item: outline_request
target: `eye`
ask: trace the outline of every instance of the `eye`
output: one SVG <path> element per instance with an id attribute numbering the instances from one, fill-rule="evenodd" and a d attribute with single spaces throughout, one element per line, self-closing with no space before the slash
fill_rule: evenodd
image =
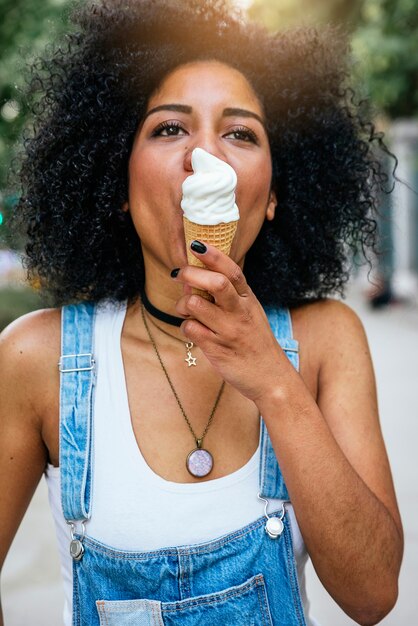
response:
<path id="1" fill-rule="evenodd" d="M 173 136 L 178 136 L 180 130 L 184 130 L 180 123 L 176 122 L 164 121 L 153 131 L 152 135 L 153 137 L 158 136 L 168 137 Z"/>
<path id="2" fill-rule="evenodd" d="M 255 133 L 251 130 L 245 127 L 239 127 L 226 134 L 229 135 L 235 135 L 234 139 L 247 142 L 258 143 L 257 137 Z"/>

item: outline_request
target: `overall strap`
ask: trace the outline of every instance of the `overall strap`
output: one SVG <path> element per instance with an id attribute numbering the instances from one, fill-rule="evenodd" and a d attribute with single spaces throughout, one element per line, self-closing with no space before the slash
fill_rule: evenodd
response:
<path id="1" fill-rule="evenodd" d="M 261 497 L 270 498 L 274 498 L 289 501 L 289 495 L 263 418 L 261 420 L 260 462 L 259 467 L 259 489 Z M 298 343 L 293 337 L 293 333 L 290 312 L 288 309 L 276 309 L 271 306 L 265 309 L 272 330 L 277 340 L 292 364 L 298 371 L 299 367 L 299 350 Z"/>
<path id="2" fill-rule="evenodd" d="M 87 520 L 90 516 L 91 494 L 91 471 L 92 399 L 95 380 L 95 362 L 93 356 L 93 335 L 95 304 L 86 302 L 75 305 L 70 305 L 62 307 L 61 340 L 61 357 L 59 362 L 60 378 L 60 451 L 61 503 L 64 516 L 67 521 Z"/>

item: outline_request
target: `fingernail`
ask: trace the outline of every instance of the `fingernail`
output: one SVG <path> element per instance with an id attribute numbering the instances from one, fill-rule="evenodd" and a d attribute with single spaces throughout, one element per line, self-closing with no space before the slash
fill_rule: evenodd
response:
<path id="1" fill-rule="evenodd" d="M 199 242 L 201 241 L 193 240 L 190 246 L 193 251 L 199 253 L 199 254 L 203 254 L 207 252 L 207 248 L 203 243 Z"/>
<path id="2" fill-rule="evenodd" d="M 171 275 L 172 278 L 176 278 L 180 270 L 180 268 L 176 268 L 172 270 L 170 275 Z"/>

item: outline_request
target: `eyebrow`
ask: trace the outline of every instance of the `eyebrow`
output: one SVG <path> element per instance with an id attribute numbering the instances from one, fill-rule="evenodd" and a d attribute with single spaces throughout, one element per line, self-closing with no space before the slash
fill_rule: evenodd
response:
<path id="1" fill-rule="evenodd" d="M 265 123 L 263 119 L 257 114 L 251 111 L 240 108 L 231 107 L 223 109 L 223 117 L 231 117 L 235 116 L 242 117 L 253 118 L 260 122 L 264 128 L 265 127 Z M 187 105 L 177 104 L 164 104 L 156 107 L 147 112 L 145 116 L 143 121 L 152 114 L 163 110 L 179 112 L 187 114 L 192 114 L 193 110 L 191 106 Z"/>

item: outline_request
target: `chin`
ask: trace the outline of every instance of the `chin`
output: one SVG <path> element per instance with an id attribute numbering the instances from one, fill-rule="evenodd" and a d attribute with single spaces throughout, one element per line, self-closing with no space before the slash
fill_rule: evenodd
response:
<path id="1" fill-rule="evenodd" d="M 187 255 L 186 244 L 184 239 L 184 237 L 182 242 L 178 244 L 177 249 L 175 252 L 174 256 L 176 260 L 177 265 L 173 265 L 173 267 L 181 267 L 185 265 L 187 265 L 188 261 L 187 260 Z"/>
<path id="2" fill-rule="evenodd" d="M 234 262 L 242 268 L 242 264 L 244 260 L 245 256 L 244 254 L 240 259 L 238 248 L 238 239 L 237 235 L 236 235 L 233 240 L 229 256 Z"/>

